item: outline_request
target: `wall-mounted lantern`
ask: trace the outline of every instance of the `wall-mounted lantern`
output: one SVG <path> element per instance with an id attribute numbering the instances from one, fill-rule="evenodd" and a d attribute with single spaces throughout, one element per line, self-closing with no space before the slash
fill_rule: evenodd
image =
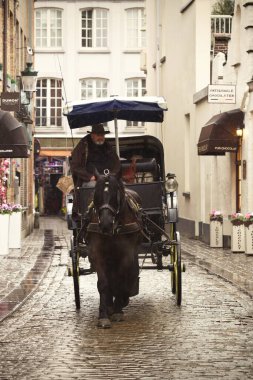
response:
<path id="1" fill-rule="evenodd" d="M 237 137 L 242 137 L 243 135 L 243 128 L 239 127 L 237 127 L 236 132 Z"/>
<path id="2" fill-rule="evenodd" d="M 21 77 L 23 90 L 26 94 L 30 102 L 31 99 L 34 91 L 35 92 L 36 92 L 36 88 L 37 78 L 38 71 L 34 71 L 32 67 L 32 63 L 30 62 L 28 62 L 26 67 L 25 70 L 21 71 Z"/>

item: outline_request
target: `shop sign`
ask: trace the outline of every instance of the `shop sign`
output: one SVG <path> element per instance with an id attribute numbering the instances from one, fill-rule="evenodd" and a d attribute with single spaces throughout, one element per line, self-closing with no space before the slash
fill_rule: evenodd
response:
<path id="1" fill-rule="evenodd" d="M 220 103 L 229 104 L 235 104 L 236 102 L 236 86 L 234 85 L 209 85 L 208 88 L 208 103 L 217 103 L 222 104 Z"/>
<path id="2" fill-rule="evenodd" d="M 1 95 L 1 110 L 8 111 L 13 111 L 18 112 L 20 109 L 20 93 L 18 92 L 3 92 Z"/>

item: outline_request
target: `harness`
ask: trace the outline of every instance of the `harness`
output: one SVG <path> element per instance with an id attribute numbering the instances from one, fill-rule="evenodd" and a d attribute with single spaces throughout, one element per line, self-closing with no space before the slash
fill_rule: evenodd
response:
<path id="1" fill-rule="evenodd" d="M 89 222 L 87 229 L 87 233 L 91 232 L 96 233 L 103 234 L 100 229 L 100 212 L 106 209 L 110 211 L 113 216 L 113 235 L 117 235 L 128 234 L 140 231 L 143 231 L 141 220 L 139 215 L 140 207 L 138 203 L 134 197 L 129 193 L 125 192 L 119 187 L 117 195 L 117 206 L 118 204 L 117 210 L 108 203 L 104 203 L 98 210 L 95 209 L 93 200 L 88 207 L 88 211 L 91 212 L 92 210 L 97 214 L 98 222 Z M 121 204 L 121 199 L 120 195 L 124 194 L 124 202 L 128 205 L 130 209 L 133 213 L 137 220 L 134 222 L 123 224 L 117 224 L 117 216 L 119 216 L 122 204 Z M 105 181 L 105 187 L 104 192 L 108 191 L 109 182 Z M 109 171 L 105 171 L 105 175 L 109 175 Z"/>

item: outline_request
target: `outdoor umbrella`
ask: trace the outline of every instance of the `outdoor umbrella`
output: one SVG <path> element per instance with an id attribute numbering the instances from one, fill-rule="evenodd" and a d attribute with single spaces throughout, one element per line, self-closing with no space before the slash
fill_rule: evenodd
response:
<path id="1" fill-rule="evenodd" d="M 123 98 L 117 97 L 111 97 L 109 98 L 104 98 L 94 99 L 77 103 L 74 102 L 67 104 L 64 110 L 64 115 L 67 117 L 70 128 L 73 129 L 88 126 L 95 124 L 108 122 L 114 120 L 116 144 L 116 151 L 119 156 L 118 128 L 116 120 L 123 120 L 145 122 L 157 122 L 161 123 L 163 120 L 163 114 L 167 107 L 165 100 L 161 97 L 138 97 L 140 98 L 128 97 Z"/>

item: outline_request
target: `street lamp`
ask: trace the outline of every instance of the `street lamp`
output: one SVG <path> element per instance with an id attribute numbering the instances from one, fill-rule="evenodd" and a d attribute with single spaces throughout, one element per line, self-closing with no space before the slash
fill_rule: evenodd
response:
<path id="1" fill-rule="evenodd" d="M 21 71 L 21 77 L 23 90 L 27 95 L 27 97 L 30 101 L 32 97 L 32 93 L 36 91 L 36 87 L 37 77 L 38 72 L 33 70 L 31 62 L 28 62 L 27 61 L 25 70 Z"/>

